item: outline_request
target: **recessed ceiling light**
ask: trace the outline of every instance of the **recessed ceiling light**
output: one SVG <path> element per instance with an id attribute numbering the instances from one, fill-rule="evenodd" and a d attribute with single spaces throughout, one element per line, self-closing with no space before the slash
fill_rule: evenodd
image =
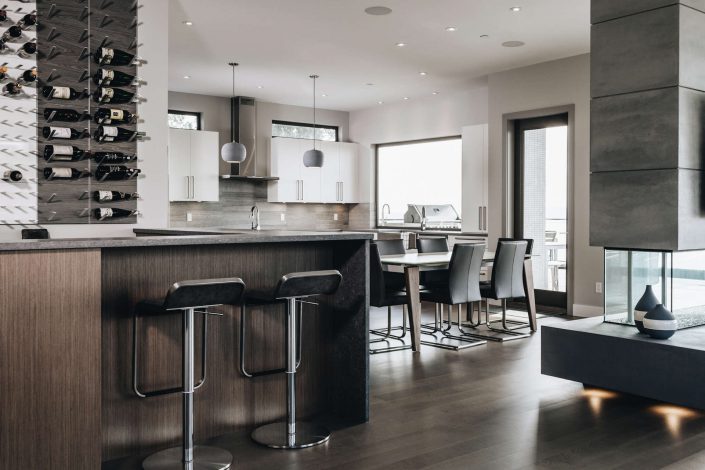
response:
<path id="1" fill-rule="evenodd" d="M 408 44 L 407 43 L 401 42 L 394 44 L 398 47 L 404 47 Z"/>
<path id="2" fill-rule="evenodd" d="M 320 96 L 325 97 L 329 96 L 328 95 L 324 93 Z"/>
<path id="3" fill-rule="evenodd" d="M 444 29 L 448 32 L 453 32 L 457 31 L 457 28 L 452 26 L 449 26 Z"/>
<path id="4" fill-rule="evenodd" d="M 502 46 L 510 48 L 521 47 L 525 45 L 525 43 L 521 41 L 509 41 L 502 43 Z"/>
<path id="5" fill-rule="evenodd" d="M 420 74 L 418 75 L 425 76 L 427 75 L 427 72 L 422 71 L 418 73 Z"/>
<path id="6" fill-rule="evenodd" d="M 261 85 L 258 85 L 257 87 L 258 89 L 262 89 L 265 88 Z"/>
<path id="7" fill-rule="evenodd" d="M 403 97 L 403 100 L 408 100 L 411 98 L 407 97 Z"/>
<path id="8" fill-rule="evenodd" d="M 188 75 L 185 75 L 183 78 L 188 80 L 188 79 L 192 78 Z"/>
<path id="9" fill-rule="evenodd" d="M 188 21 L 183 21 L 182 23 L 187 26 L 193 26 L 193 23 L 194 22 L 186 20 Z"/>
<path id="10" fill-rule="evenodd" d="M 510 8 L 510 11 L 514 12 L 518 12 L 521 11 L 521 7 L 517 6 L 515 6 Z"/>
<path id="11" fill-rule="evenodd" d="M 381 105 L 385 102 L 381 101 L 378 101 L 377 104 L 379 105 Z"/>
<path id="12" fill-rule="evenodd" d="M 390 8 L 382 6 L 371 6 L 373 7 L 369 7 L 364 10 L 368 15 L 379 16 L 387 15 L 391 13 L 392 11 Z"/>
<path id="13" fill-rule="evenodd" d="M 441 92 L 438 91 L 435 91 L 431 94 L 436 95 L 437 95 Z"/>

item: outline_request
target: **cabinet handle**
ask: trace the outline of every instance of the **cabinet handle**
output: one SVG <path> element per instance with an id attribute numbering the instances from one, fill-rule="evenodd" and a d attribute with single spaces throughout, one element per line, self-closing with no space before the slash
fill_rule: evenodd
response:
<path id="1" fill-rule="evenodd" d="M 190 178 L 189 176 L 185 176 L 185 177 L 187 181 L 187 194 L 186 199 L 190 199 Z"/>
<path id="2" fill-rule="evenodd" d="M 483 229 L 483 208 L 484 207 L 480 206 L 478 208 L 478 230 L 482 231 Z"/>
<path id="3" fill-rule="evenodd" d="M 487 231 L 487 206 L 483 206 L 483 230 L 486 231 Z"/>
<path id="4" fill-rule="evenodd" d="M 299 200 L 303 201 L 304 199 L 304 180 L 301 180 L 301 199 Z"/>
<path id="5" fill-rule="evenodd" d="M 340 202 L 343 202 L 344 198 L 344 182 L 340 182 Z"/>
<path id="6" fill-rule="evenodd" d="M 195 176 L 191 176 L 192 184 L 192 199 L 195 199 Z"/>
<path id="7" fill-rule="evenodd" d="M 300 185 L 299 187 L 300 181 L 298 180 L 296 180 L 296 199 L 298 202 L 300 195 Z"/>

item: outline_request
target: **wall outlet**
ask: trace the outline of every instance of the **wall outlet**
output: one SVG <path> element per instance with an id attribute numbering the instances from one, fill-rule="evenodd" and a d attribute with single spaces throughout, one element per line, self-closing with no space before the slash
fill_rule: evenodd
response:
<path id="1" fill-rule="evenodd" d="M 337 213 L 334 213 L 333 215 L 333 219 L 334 221 L 338 221 L 339 217 Z"/>
<path id="2" fill-rule="evenodd" d="M 286 217 L 285 213 L 281 213 L 280 216 L 281 223 L 282 222 L 286 222 Z"/>
<path id="3" fill-rule="evenodd" d="M 602 294 L 603 292 L 603 286 L 602 282 L 596 282 L 595 285 L 595 292 L 599 294 Z"/>
<path id="4" fill-rule="evenodd" d="M 193 216 L 191 212 L 187 212 L 186 217 L 186 221 L 188 222 L 192 222 L 193 220 Z"/>

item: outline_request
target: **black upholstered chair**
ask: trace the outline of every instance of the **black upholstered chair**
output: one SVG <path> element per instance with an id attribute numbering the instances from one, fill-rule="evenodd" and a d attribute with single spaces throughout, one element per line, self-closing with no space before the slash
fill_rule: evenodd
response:
<path id="1" fill-rule="evenodd" d="M 140 399 L 178 393 L 182 395 L 183 407 L 183 415 L 182 446 L 170 448 L 151 455 L 144 460 L 143 466 L 145 470 L 168 468 L 203 468 L 222 470 L 230 468 L 233 458 L 229 452 L 220 448 L 205 446 L 194 446 L 194 392 L 204 384 L 206 375 L 207 337 L 207 319 L 209 315 L 215 315 L 203 309 L 221 305 L 240 305 L 245 286 L 244 282 L 238 278 L 227 278 L 178 282 L 173 284 L 163 299 L 145 300 L 138 303 L 133 313 L 132 359 L 133 367 L 133 391 Z M 138 318 L 148 316 L 174 314 L 181 313 L 183 320 L 182 387 L 150 391 L 141 391 L 138 382 Z M 201 379 L 196 383 L 194 378 L 195 336 L 195 325 L 194 318 L 196 313 L 203 314 L 202 359 Z"/>
<path id="2" fill-rule="evenodd" d="M 423 340 L 421 344 L 456 350 L 487 343 L 480 339 L 474 338 L 462 330 L 461 317 L 462 305 L 481 301 L 480 284 L 480 274 L 485 248 L 484 244 L 455 244 L 448 269 L 448 280 L 445 284 L 426 287 L 420 294 L 422 301 L 436 303 L 436 312 L 442 316 L 442 306 L 448 305 L 448 319 L 447 326 L 443 328 L 441 319 L 441 328 L 436 324 L 432 331 L 423 331 L 424 334 L 436 334 L 441 333 L 444 337 L 456 340 L 460 343 L 456 345 L 441 341 L 429 342 Z M 457 334 L 452 333 L 453 324 L 452 315 L 453 307 L 457 307 Z"/>
<path id="3" fill-rule="evenodd" d="M 405 289 L 405 281 L 402 273 L 384 271 L 380 256 L 387 255 L 404 254 L 405 252 L 402 240 L 388 240 L 371 243 L 370 248 L 370 306 L 387 309 L 387 327 L 380 329 L 371 329 L 370 333 L 381 338 L 370 339 L 370 344 L 372 344 L 394 340 L 403 342 L 407 328 L 406 311 L 408 299 Z M 391 327 L 392 306 L 402 306 L 402 327 Z M 411 345 L 403 345 L 381 348 L 370 348 L 370 354 L 375 354 L 410 349 Z M 393 335 L 392 331 L 402 329 L 401 335 Z"/>
<path id="4" fill-rule="evenodd" d="M 447 238 L 445 237 L 419 237 L 416 242 L 417 249 L 419 254 L 438 253 L 447 253 L 450 251 Z M 447 285 L 449 276 L 448 270 L 434 270 L 434 271 L 420 272 L 420 283 L 425 287 L 440 286 Z"/>
<path id="5" fill-rule="evenodd" d="M 523 277 L 524 262 L 529 244 L 528 240 L 499 240 L 497 247 L 490 281 L 481 283 L 480 288 L 482 298 L 486 300 L 486 319 L 485 324 L 491 331 L 510 335 L 510 337 L 487 337 L 492 340 L 499 341 L 528 337 L 529 333 L 523 333 L 512 330 L 507 325 L 507 299 L 520 298 L 525 296 Z M 489 313 L 489 299 L 502 301 L 502 328 L 493 328 Z M 478 324 L 482 320 L 478 314 Z"/>
<path id="6" fill-rule="evenodd" d="M 281 278 L 275 288 L 249 291 L 247 297 L 247 303 L 253 304 L 284 303 L 286 307 L 286 367 L 284 371 L 287 378 L 287 417 L 286 421 L 273 423 L 258 427 L 252 434 L 253 441 L 269 447 L 281 449 L 296 449 L 314 446 L 328 441 L 331 433 L 324 427 L 314 423 L 296 422 L 296 374 L 300 360 L 300 335 L 297 331 L 298 304 L 304 299 L 321 295 L 332 295 L 337 291 L 342 281 L 342 276 L 338 270 L 328 270 L 287 274 Z M 269 374 L 281 371 L 264 371 Z M 263 372 L 256 375 L 265 375 Z"/>

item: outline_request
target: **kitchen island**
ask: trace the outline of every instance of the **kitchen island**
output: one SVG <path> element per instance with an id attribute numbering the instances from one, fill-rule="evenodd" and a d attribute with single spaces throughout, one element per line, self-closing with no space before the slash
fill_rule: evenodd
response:
<path id="1" fill-rule="evenodd" d="M 0 468 L 98 469 L 103 461 L 149 452 L 179 444 L 181 433 L 181 395 L 139 399 L 132 393 L 132 311 L 139 300 L 164 297 L 170 285 L 176 281 L 240 276 L 249 288 L 274 286 L 283 273 L 338 268 L 344 279 L 336 295 L 320 299 L 319 306 L 305 305 L 303 311 L 303 359 L 298 379 L 299 414 L 304 417 L 316 415 L 338 428 L 368 420 L 368 259 L 370 234 L 343 232 L 233 232 L 224 234 L 23 241 L 0 243 L 0 292 L 4 298 L 0 323 L 0 404 L 3 414 L 0 424 Z M 212 309 L 225 315 L 208 322 L 207 382 L 196 394 L 196 437 L 201 440 L 229 433 L 247 431 L 263 423 L 279 420 L 286 414 L 284 374 L 248 379 L 238 373 L 239 307 L 225 306 Z M 179 386 L 181 378 L 181 321 L 178 315 L 142 319 L 139 360 L 141 385 L 148 389 Z M 249 369 L 276 368 L 283 366 L 284 314 L 280 306 L 249 308 L 247 353 Z"/>

